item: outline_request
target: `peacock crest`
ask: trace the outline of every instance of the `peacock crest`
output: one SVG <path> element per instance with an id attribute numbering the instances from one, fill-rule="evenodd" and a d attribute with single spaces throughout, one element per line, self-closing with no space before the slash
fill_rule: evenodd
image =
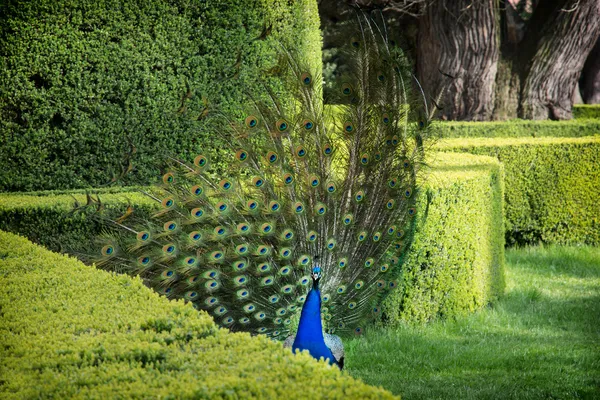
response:
<path id="1" fill-rule="evenodd" d="M 403 257 L 410 243 L 414 227 L 417 180 L 423 160 L 429 122 L 426 101 L 415 102 L 412 94 L 417 84 L 402 53 L 370 17 L 363 15 L 358 19 L 361 28 L 344 49 L 349 71 L 341 77 L 333 111 L 325 112 L 322 96 L 322 78 L 284 48 L 280 69 L 287 90 L 293 93 L 295 101 L 282 104 L 274 93 L 268 92 L 266 100 L 253 100 L 252 112 L 239 121 L 224 120 L 218 133 L 229 149 L 219 154 L 219 163 L 229 165 L 226 174 L 219 176 L 212 167 L 215 155 L 209 149 L 191 162 L 169 159 L 169 166 L 157 189 L 148 193 L 161 207 L 149 218 L 142 218 L 130 210 L 119 218 L 108 218 L 100 252 L 87 260 L 102 268 L 141 276 L 153 289 L 170 298 L 182 298 L 212 315 L 217 323 L 232 330 L 263 334 L 283 340 L 292 333 L 311 286 L 311 273 L 316 264 L 320 267 L 321 316 L 325 331 L 337 334 L 362 334 L 367 323 L 380 313 L 380 301 L 396 285 Z"/>

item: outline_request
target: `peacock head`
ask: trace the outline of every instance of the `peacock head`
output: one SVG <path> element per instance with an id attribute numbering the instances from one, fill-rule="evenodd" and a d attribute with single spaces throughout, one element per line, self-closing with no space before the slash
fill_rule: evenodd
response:
<path id="1" fill-rule="evenodd" d="M 313 279 L 313 284 L 317 284 L 319 281 L 321 277 L 322 271 L 320 267 L 318 266 L 314 266 L 311 275 L 312 281 Z"/>

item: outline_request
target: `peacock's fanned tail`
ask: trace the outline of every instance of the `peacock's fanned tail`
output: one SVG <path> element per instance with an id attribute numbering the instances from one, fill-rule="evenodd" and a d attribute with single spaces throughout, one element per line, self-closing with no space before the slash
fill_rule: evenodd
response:
<path id="1" fill-rule="evenodd" d="M 266 101 L 256 101 L 252 111 L 243 121 L 223 123 L 224 129 L 219 133 L 229 144 L 230 149 L 224 160 L 229 167 L 225 177 L 216 177 L 211 168 L 211 153 L 199 154 L 191 164 L 173 159 L 159 189 L 149 195 L 160 203 L 160 210 L 148 220 L 139 219 L 134 212 L 108 223 L 106 240 L 95 263 L 100 267 L 141 276 L 149 285 L 169 298 L 182 298 L 211 314 L 220 325 L 232 329 L 264 334 L 280 339 L 286 338 L 310 288 L 310 271 L 315 262 L 322 266 L 322 314 L 327 331 L 342 334 L 346 332 L 362 333 L 366 322 L 380 312 L 379 304 L 384 295 L 395 286 L 403 257 L 410 243 L 415 212 L 414 203 L 418 173 L 423 161 L 423 145 L 428 127 L 426 104 L 415 105 L 411 94 L 415 83 L 401 51 L 369 17 L 360 16 L 360 32 L 348 42 L 345 56 L 350 65 L 339 86 L 339 104 L 330 116 L 324 112 L 322 97 L 322 77 L 305 68 L 303 62 L 283 50 L 285 86 L 293 92 L 296 100 L 290 104 L 281 104 L 276 94 L 270 92 Z"/>

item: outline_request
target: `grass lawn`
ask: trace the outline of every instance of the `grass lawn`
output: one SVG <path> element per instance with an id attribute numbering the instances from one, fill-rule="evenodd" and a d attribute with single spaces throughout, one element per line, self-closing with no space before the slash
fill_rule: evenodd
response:
<path id="1" fill-rule="evenodd" d="M 600 248 L 550 247 L 534 247 L 507 250 L 507 289 L 504 297 L 492 306 L 477 313 L 451 321 L 437 321 L 424 326 L 405 326 L 371 331 L 365 337 L 346 342 L 347 373 L 373 385 L 379 385 L 407 399 L 429 399 L 434 398 L 459 399 L 600 399 Z"/>

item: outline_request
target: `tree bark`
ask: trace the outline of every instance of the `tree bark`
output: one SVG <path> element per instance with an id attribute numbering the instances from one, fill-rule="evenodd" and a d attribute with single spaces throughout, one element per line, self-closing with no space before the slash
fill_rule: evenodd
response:
<path id="1" fill-rule="evenodd" d="M 521 96 L 522 100 L 521 117 L 528 119 L 570 119 L 572 115 L 572 96 L 587 57 L 600 35 L 600 0 L 569 0 L 559 2 L 550 19 L 545 25 L 534 56 L 527 71 Z"/>
<path id="2" fill-rule="evenodd" d="M 419 81 L 428 95 L 435 97 L 443 91 L 441 99 L 443 119 L 462 120 L 489 120 L 492 116 L 495 95 L 494 86 L 497 71 L 499 48 L 498 41 L 497 0 L 438 0 L 428 5 L 419 22 L 419 30 L 417 50 L 417 68 Z M 444 74 L 454 76 L 449 84 Z"/>
<path id="3" fill-rule="evenodd" d="M 596 43 L 585 64 L 584 69 L 582 74 L 581 85 L 583 101 L 587 104 L 600 104 L 600 38 Z"/>

